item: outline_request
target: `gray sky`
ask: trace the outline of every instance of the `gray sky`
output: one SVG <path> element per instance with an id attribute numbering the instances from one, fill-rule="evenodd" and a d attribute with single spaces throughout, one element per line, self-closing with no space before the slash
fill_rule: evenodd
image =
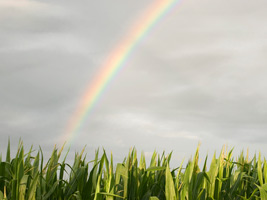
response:
<path id="1" fill-rule="evenodd" d="M 153 150 L 162 151 L 174 151 L 174 161 L 178 162 L 194 153 L 198 143 L 202 142 L 201 149 L 202 154 L 218 152 L 224 144 L 234 148 L 237 154 L 242 149 L 250 148 L 252 153 L 259 149 L 265 156 L 267 152 L 267 26 L 267 0 L 244 1 L 238 0 L 225 1 L 203 0 L 183 0 L 183 2 L 157 23 L 132 54 L 124 67 L 109 85 L 86 120 L 72 145 L 71 152 L 81 150 L 86 144 L 88 154 L 92 155 L 95 148 L 104 146 L 108 152 L 112 151 L 118 161 L 121 161 L 131 147 L 135 146 L 139 152 L 144 151 L 149 156 Z M 41 145 L 45 152 L 51 152 L 54 145 L 59 144 L 59 140 L 88 85 L 97 74 L 101 65 L 143 12 L 156 1 L 151 0 L 77 1 L 0 0 L 0 128 L 0 151 L 5 154 L 8 137 L 10 137 L 14 152 L 20 136 L 28 148 L 32 143 L 36 149 Z"/>

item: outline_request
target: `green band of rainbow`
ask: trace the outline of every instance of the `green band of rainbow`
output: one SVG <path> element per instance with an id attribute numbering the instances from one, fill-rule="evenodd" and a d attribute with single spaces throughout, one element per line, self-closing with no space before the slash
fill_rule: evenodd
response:
<path id="1" fill-rule="evenodd" d="M 88 115 L 103 92 L 105 88 L 124 65 L 127 60 L 134 49 L 139 43 L 147 34 L 155 24 L 167 14 L 172 9 L 181 1 L 179 0 L 158 0 L 145 12 L 144 16 L 140 18 L 130 31 L 126 38 L 111 52 L 109 57 L 101 68 L 102 69 L 96 77 L 96 79 L 90 84 L 83 97 L 76 111 L 73 115 L 69 123 L 61 141 L 67 142 L 71 142 L 77 134 L 85 121 Z"/>

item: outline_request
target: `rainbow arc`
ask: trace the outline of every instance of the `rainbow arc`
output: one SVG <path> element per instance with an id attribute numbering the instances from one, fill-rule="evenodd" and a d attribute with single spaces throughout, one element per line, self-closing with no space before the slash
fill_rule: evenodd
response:
<path id="1" fill-rule="evenodd" d="M 72 116 L 70 121 L 67 126 L 67 128 L 60 141 L 67 141 L 68 143 L 72 142 L 86 120 L 88 115 L 91 111 L 94 106 L 107 86 L 116 75 L 124 66 L 129 57 L 133 52 L 136 47 L 140 42 L 156 24 L 178 4 L 182 0 L 158 0 L 150 7 L 144 12 L 144 15 L 139 18 L 129 31 L 125 38 L 119 43 L 109 55 L 108 58 L 100 68 L 101 69 L 94 80 L 90 83 L 75 112 Z"/>

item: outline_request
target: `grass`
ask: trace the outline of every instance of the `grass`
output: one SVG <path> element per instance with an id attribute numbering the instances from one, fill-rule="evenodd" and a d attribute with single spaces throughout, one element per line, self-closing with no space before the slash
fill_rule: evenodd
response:
<path id="1" fill-rule="evenodd" d="M 148 167 L 143 153 L 138 161 L 136 148 L 131 150 L 123 162 L 114 165 L 112 154 L 108 157 L 105 151 L 100 155 L 98 149 L 95 153 L 95 158 L 91 161 L 87 161 L 83 151 L 80 153 L 76 153 L 72 165 L 66 162 L 66 155 L 62 156 L 62 149 L 54 148 L 48 161 L 44 163 L 44 159 L 41 147 L 37 152 L 33 152 L 32 148 L 25 154 L 23 145 L 20 141 L 15 157 L 11 159 L 10 150 L 10 143 L 8 142 L 5 162 L 0 156 L 0 200 L 4 199 L 17 200 L 88 200 L 159 200 L 225 200 L 255 200 L 260 199 L 267 200 L 267 162 L 260 154 L 250 159 L 241 152 L 237 159 L 232 158 L 232 150 L 227 153 L 223 149 L 217 158 L 214 153 L 209 166 L 207 166 L 207 156 L 201 170 L 199 164 L 199 147 L 197 147 L 196 152 L 193 159 L 189 160 L 186 165 L 182 164 L 171 170 L 169 166 L 172 154 L 159 154 L 154 151 Z"/>

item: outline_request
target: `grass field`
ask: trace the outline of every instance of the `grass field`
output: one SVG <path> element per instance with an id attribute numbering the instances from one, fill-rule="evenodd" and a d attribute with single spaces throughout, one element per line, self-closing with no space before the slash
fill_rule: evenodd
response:
<path id="1" fill-rule="evenodd" d="M 62 149 L 54 148 L 50 157 L 45 163 L 42 150 L 25 152 L 21 141 L 18 147 L 17 153 L 12 159 L 10 153 L 10 142 L 8 144 L 5 161 L 0 158 L 0 200 L 4 199 L 21 200 L 46 200 L 50 199 L 57 200 L 73 200 L 77 199 L 82 200 L 117 200 L 121 199 L 134 200 L 201 200 L 207 199 L 226 200 L 242 200 L 267 199 L 267 162 L 260 154 L 250 159 L 242 153 L 235 160 L 232 156 L 232 151 L 227 152 L 223 149 L 218 157 L 213 154 L 209 166 L 207 166 L 207 156 L 202 167 L 199 166 L 199 147 L 197 147 L 194 157 L 186 163 L 182 163 L 178 168 L 170 169 L 169 165 L 172 154 L 165 155 L 154 152 L 148 166 L 143 153 L 138 160 L 136 149 L 130 150 L 127 157 L 120 163 L 114 164 L 112 154 L 108 157 L 104 149 L 100 156 L 98 149 L 95 153 L 95 159 L 91 161 L 87 161 L 83 152 L 76 154 L 72 164 L 66 162 L 66 155 L 62 155 Z"/>

